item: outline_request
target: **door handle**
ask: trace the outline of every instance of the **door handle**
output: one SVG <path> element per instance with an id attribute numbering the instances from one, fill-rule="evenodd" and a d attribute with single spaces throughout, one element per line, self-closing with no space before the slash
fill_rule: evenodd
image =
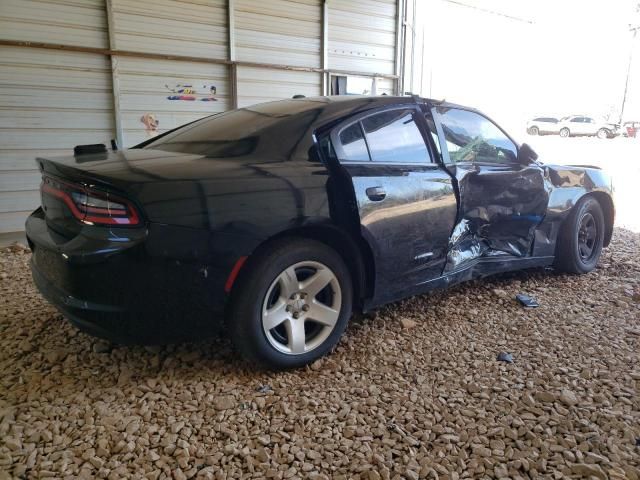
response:
<path id="1" fill-rule="evenodd" d="M 368 198 L 372 201 L 382 201 L 386 196 L 386 192 L 383 187 L 375 186 L 377 187 L 370 187 L 366 189 L 366 194 Z"/>

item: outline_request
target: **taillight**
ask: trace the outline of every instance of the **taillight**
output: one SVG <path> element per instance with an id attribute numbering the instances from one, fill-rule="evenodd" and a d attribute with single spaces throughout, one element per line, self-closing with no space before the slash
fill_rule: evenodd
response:
<path id="1" fill-rule="evenodd" d="M 121 225 L 132 226 L 140 223 L 140 219 L 135 207 L 127 200 L 106 192 L 97 191 L 84 187 L 75 185 L 43 175 L 41 186 L 41 192 L 58 198 L 65 203 L 75 218 L 86 224 Z"/>

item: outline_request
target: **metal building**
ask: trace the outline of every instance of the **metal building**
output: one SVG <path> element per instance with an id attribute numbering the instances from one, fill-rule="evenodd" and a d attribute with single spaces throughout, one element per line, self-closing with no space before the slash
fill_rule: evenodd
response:
<path id="1" fill-rule="evenodd" d="M 209 114 L 274 99 L 337 93 L 398 94 L 402 83 L 405 5 L 402 0 L 0 0 L 0 233 L 23 231 L 25 217 L 38 205 L 40 176 L 33 160 L 38 155 L 66 155 L 76 144 L 107 143 L 114 137 L 120 146 L 128 147 L 164 131 Z"/>

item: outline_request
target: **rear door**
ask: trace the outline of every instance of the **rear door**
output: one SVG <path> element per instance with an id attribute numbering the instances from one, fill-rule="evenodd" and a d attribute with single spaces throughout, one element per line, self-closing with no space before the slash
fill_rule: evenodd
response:
<path id="1" fill-rule="evenodd" d="M 483 257 L 525 257 L 530 255 L 536 229 L 546 214 L 548 199 L 543 167 L 536 164 L 523 166 L 516 161 L 518 146 L 492 121 L 475 111 L 448 107 L 438 107 L 432 109 L 446 167 L 456 180 L 460 206 L 456 224 L 451 237 L 445 272 L 462 270 Z"/>
<path id="2" fill-rule="evenodd" d="M 425 120 L 417 108 L 411 105 L 380 110 L 351 119 L 331 132 L 331 140 L 341 167 L 351 180 L 357 206 L 361 232 L 372 248 L 375 261 L 376 288 L 374 301 L 384 301 L 396 297 L 417 285 L 440 275 L 446 262 L 449 235 L 456 221 L 457 203 L 451 176 L 435 159 L 434 144 L 427 137 Z"/>

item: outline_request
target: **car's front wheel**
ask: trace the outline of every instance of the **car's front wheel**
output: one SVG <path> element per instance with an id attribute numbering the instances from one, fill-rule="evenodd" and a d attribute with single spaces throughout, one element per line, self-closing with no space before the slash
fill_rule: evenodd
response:
<path id="1" fill-rule="evenodd" d="M 227 324 L 233 343 L 245 359 L 258 366 L 275 369 L 296 368 L 310 363 L 329 352 L 337 343 L 346 327 L 352 311 L 352 286 L 350 273 L 339 255 L 332 249 L 317 241 L 305 239 L 284 239 L 273 243 L 245 266 L 244 271 L 233 291 Z"/>
<path id="2" fill-rule="evenodd" d="M 529 130 L 530 135 L 531 135 L 535 136 L 539 134 L 539 130 L 537 126 L 531 126 Z"/>
<path id="3" fill-rule="evenodd" d="M 604 128 L 600 128 L 597 133 L 597 137 L 600 139 L 606 139 L 610 137 L 610 131 Z"/>
<path id="4" fill-rule="evenodd" d="M 570 132 L 568 128 L 565 127 L 560 130 L 559 135 L 564 138 L 566 138 L 570 136 Z"/>
<path id="5" fill-rule="evenodd" d="M 583 198 L 578 202 L 564 222 L 558 236 L 555 264 L 558 269 L 565 272 L 582 274 L 587 273 L 595 268 L 600 257 L 603 245 L 605 225 L 603 212 L 599 202 L 594 198 L 589 196 Z"/>

